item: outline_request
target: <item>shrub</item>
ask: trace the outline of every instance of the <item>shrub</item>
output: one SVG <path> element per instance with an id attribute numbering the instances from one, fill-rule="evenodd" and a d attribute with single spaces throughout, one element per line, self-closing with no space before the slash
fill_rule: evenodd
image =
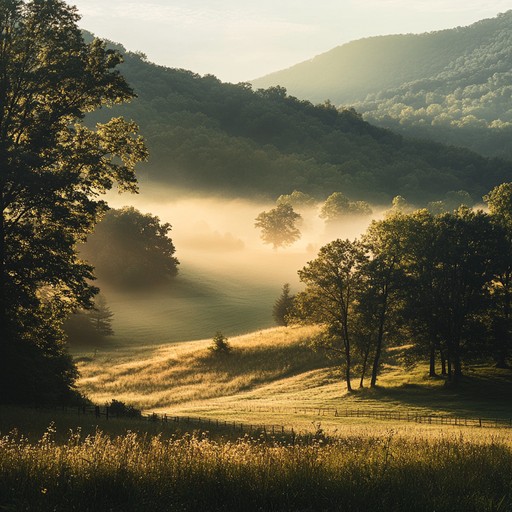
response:
<path id="1" fill-rule="evenodd" d="M 225 337 L 219 330 L 215 335 L 212 341 L 212 345 L 209 348 L 212 352 L 218 354 L 223 353 L 227 353 L 231 352 L 232 348 L 228 341 L 227 337 Z"/>

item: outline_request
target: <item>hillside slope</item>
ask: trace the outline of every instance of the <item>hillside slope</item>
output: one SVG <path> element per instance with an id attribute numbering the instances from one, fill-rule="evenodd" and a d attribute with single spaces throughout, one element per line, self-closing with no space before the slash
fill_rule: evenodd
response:
<path id="1" fill-rule="evenodd" d="M 75 354 L 80 372 L 79 389 L 97 403 L 105 403 L 114 398 L 150 411 L 187 416 L 209 416 L 224 420 L 257 423 L 281 422 L 304 426 L 316 418 L 313 409 L 338 408 L 379 412 L 406 412 L 424 415 L 447 415 L 477 417 L 510 418 L 511 371 L 479 366 L 469 369 L 460 389 L 445 388 L 443 379 L 429 379 L 426 365 L 404 367 L 403 360 L 406 348 L 385 350 L 385 363 L 377 389 L 362 389 L 347 395 L 337 361 L 313 349 L 311 343 L 321 330 L 313 326 L 293 327 L 268 329 L 228 339 L 233 351 L 226 354 L 216 354 L 209 350 L 212 340 L 206 340 L 155 345 L 104 348 L 91 357 L 87 353 Z M 338 419 L 321 416 L 322 424 Z"/>
<path id="2" fill-rule="evenodd" d="M 132 104 L 102 111 L 91 116 L 92 121 L 102 121 L 113 114 L 131 117 L 139 123 L 147 140 L 152 157 L 147 169 L 152 180 L 204 191 L 236 195 L 273 197 L 298 189 L 323 199 L 334 191 L 342 191 L 353 198 L 385 203 L 398 193 L 417 203 L 438 199 L 451 190 L 467 190 L 476 199 L 512 174 L 512 167 L 504 162 L 487 160 L 465 150 L 457 150 L 441 145 L 410 140 L 367 123 L 353 110 L 338 111 L 329 104 L 317 105 L 287 95 L 284 89 L 276 87 L 254 92 L 248 84 L 227 84 L 210 75 L 202 77 L 189 71 L 160 67 L 146 61 L 140 55 L 128 53 L 119 48 L 127 57 L 121 69 L 139 96 Z"/>
<path id="3" fill-rule="evenodd" d="M 508 141 L 512 132 L 512 50 L 512 10 L 493 18 L 480 21 L 470 26 L 417 35 L 410 34 L 377 37 L 356 41 L 336 48 L 311 60 L 253 81 L 255 87 L 266 87 L 278 84 L 287 88 L 292 94 L 315 101 L 322 101 L 328 98 L 336 104 L 353 105 L 368 121 L 406 133 L 467 146 L 484 153 L 511 157 Z"/>

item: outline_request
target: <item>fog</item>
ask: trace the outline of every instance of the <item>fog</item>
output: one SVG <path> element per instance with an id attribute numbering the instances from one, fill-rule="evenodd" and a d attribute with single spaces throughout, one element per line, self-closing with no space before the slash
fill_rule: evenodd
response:
<path id="1" fill-rule="evenodd" d="M 372 220 L 368 217 L 352 219 L 334 229 L 327 229 L 317 210 L 298 211 L 304 217 L 300 225 L 301 239 L 288 247 L 275 250 L 261 241 L 259 230 L 253 226 L 258 213 L 275 207 L 276 203 L 207 196 L 143 183 L 139 195 L 110 193 L 107 200 L 111 207 L 133 206 L 142 212 L 158 216 L 162 222 L 168 222 L 173 226 L 170 235 L 176 248 L 175 256 L 180 260 L 178 276 L 169 288 L 139 295 L 125 294 L 102 288 L 115 314 L 114 325 L 117 341 L 124 342 L 151 343 L 210 338 L 219 330 L 230 336 L 273 326 L 272 305 L 280 294 L 284 283 L 290 283 L 293 294 L 302 289 L 296 272 L 316 256 L 319 248 L 336 237 L 353 239 L 361 234 Z"/>

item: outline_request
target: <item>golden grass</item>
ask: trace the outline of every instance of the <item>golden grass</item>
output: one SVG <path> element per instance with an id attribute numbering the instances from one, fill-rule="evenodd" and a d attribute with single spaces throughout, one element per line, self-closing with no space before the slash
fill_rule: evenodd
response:
<path id="1" fill-rule="evenodd" d="M 141 436 L 134 433 L 113 437 L 98 432 L 85 438 L 78 432 L 72 433 L 66 443 L 54 443 L 55 429 L 51 427 L 38 442 L 32 443 L 15 434 L 0 437 L 0 508 L 6 510 L 75 511 L 113 510 L 126 512 L 163 510 L 258 511 L 266 510 L 283 511 L 297 510 L 348 511 L 377 510 L 382 512 L 419 511 L 473 512 L 510 510 L 512 503 L 510 469 L 512 462 L 511 444 L 495 438 L 475 443 L 464 435 L 435 437 L 401 437 L 389 429 L 381 434 L 365 430 L 333 440 L 320 435 L 292 443 L 265 442 L 247 437 L 234 442 L 216 442 L 201 434 L 167 438 Z"/>
<path id="2" fill-rule="evenodd" d="M 339 432 L 367 426 L 379 430 L 389 428 L 390 423 L 365 417 L 349 418 L 335 416 L 334 410 L 397 412 L 425 415 L 448 415 L 474 417 L 510 418 L 511 371 L 499 372 L 481 368 L 477 374 L 469 372 L 470 378 L 459 392 L 443 388 L 443 379 L 429 379 L 424 365 L 406 369 L 399 362 L 403 348 L 388 351 L 386 364 L 377 389 L 364 389 L 348 395 L 336 364 L 311 348 L 310 342 L 319 332 L 318 327 L 290 327 L 270 329 L 228 339 L 233 349 L 229 354 L 214 354 L 209 349 L 213 341 L 208 340 L 124 348 L 106 348 L 95 355 L 79 354 L 78 365 L 82 375 L 78 388 L 97 403 L 105 403 L 114 398 L 148 411 L 184 416 L 207 417 L 225 421 L 236 421 L 251 425 L 274 425 L 298 431 L 313 431 L 319 423 L 328 432 Z M 426 431 L 433 432 L 441 431 L 446 427 L 399 425 L 398 429 L 410 432 Z"/>

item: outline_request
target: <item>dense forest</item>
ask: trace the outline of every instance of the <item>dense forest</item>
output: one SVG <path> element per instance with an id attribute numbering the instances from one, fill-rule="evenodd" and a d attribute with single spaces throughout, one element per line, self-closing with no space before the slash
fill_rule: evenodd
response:
<path id="1" fill-rule="evenodd" d="M 512 10 L 493 18 L 480 21 L 470 26 L 417 35 L 410 34 L 367 38 L 338 47 L 311 60 L 254 81 L 255 87 L 285 86 L 292 94 L 315 101 L 323 101 L 328 98 L 336 105 L 351 105 L 370 122 L 412 135 L 469 147 L 483 154 L 508 157 L 512 155 L 508 141 L 512 132 L 512 54 L 510 48 L 512 29 Z"/>
<path id="2" fill-rule="evenodd" d="M 146 138 L 151 157 L 146 169 L 150 179 L 197 190 L 220 191 L 224 193 L 269 197 L 301 190 L 323 200 L 334 191 L 341 191 L 350 198 L 385 203 L 398 194 L 419 204 L 442 198 L 448 191 L 467 190 L 477 202 L 484 192 L 508 178 L 512 169 L 508 163 L 483 158 L 469 151 L 406 138 L 365 122 L 354 109 L 339 110 L 328 102 L 317 105 L 291 96 L 281 87 L 253 90 L 249 84 L 227 84 L 210 75 L 202 77 L 189 71 L 162 67 L 147 62 L 143 55 L 126 52 L 120 45 L 113 45 L 125 55 L 125 62 L 120 68 L 138 96 L 132 103 L 95 113 L 89 121 L 101 121 L 117 114 L 136 119 Z"/>

